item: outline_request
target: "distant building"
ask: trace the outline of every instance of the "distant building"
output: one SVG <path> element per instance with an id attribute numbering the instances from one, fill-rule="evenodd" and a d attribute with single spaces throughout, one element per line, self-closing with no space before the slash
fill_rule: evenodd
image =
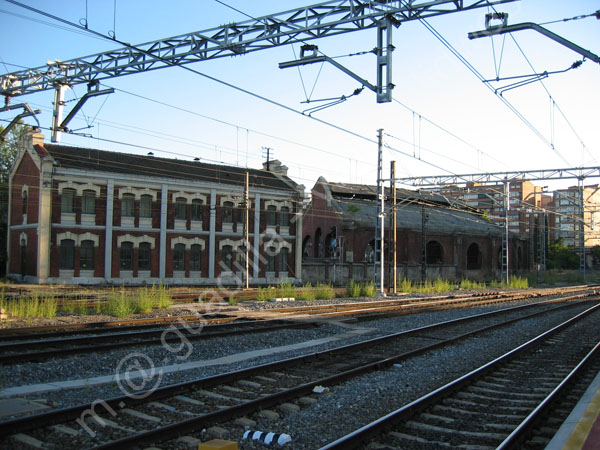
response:
<path id="1" fill-rule="evenodd" d="M 301 271 L 301 214 L 302 187 L 287 177 L 287 168 L 277 161 L 270 162 L 270 171 L 209 164 L 198 162 L 136 155 L 44 143 L 43 135 L 33 132 L 25 138 L 10 175 L 8 269 L 10 276 L 32 282 L 76 284 L 149 284 L 157 282 L 172 284 L 237 284 L 244 274 L 243 197 L 246 171 L 249 171 L 249 207 L 250 275 L 252 284 L 274 283 L 282 279 L 299 280 Z"/>
<path id="2" fill-rule="evenodd" d="M 551 220 L 552 240 L 560 239 L 563 244 L 578 250 L 581 248 L 580 236 L 582 220 L 584 225 L 584 244 L 587 249 L 600 244 L 600 185 L 583 186 L 583 215 L 581 208 L 581 199 L 578 185 L 554 191 Z"/>
<path id="3" fill-rule="evenodd" d="M 501 270 L 502 228 L 474 213 L 472 208 L 442 195 L 424 192 L 397 190 L 397 272 L 399 278 L 420 279 L 425 262 L 427 277 L 490 279 L 498 278 Z M 377 219 L 376 188 L 372 186 L 329 182 L 321 177 L 312 189 L 312 199 L 304 214 L 302 251 L 303 257 L 303 272 L 305 281 L 332 281 L 343 282 L 348 279 L 367 280 L 373 278 L 373 260 L 375 256 L 375 226 Z M 510 271 L 527 269 L 529 265 L 528 240 L 515 236 L 510 243 Z M 389 258 L 391 248 L 389 218 L 387 213 L 385 225 L 384 259 Z M 389 211 L 391 196 L 387 195 L 387 207 Z"/>

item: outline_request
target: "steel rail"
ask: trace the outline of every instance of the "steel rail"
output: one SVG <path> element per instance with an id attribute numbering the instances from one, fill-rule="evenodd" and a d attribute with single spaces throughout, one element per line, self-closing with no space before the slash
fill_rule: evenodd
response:
<path id="1" fill-rule="evenodd" d="M 503 363 L 520 354 L 559 332 L 600 308 L 600 304 L 593 306 L 562 323 L 543 333 L 495 359 L 445 385 L 398 409 L 377 420 L 370 423 L 353 432 L 346 435 L 327 445 L 323 446 L 320 450 L 347 450 L 354 449 L 359 447 L 384 430 L 409 418 L 437 402 L 451 393 L 472 382 Z"/>
<path id="2" fill-rule="evenodd" d="M 425 345 L 411 351 L 379 359 L 343 372 L 296 387 L 291 390 L 265 397 L 262 404 L 257 399 L 246 406 L 239 405 L 216 412 L 183 421 L 180 425 L 174 424 L 159 428 L 142 434 L 138 434 L 107 444 L 100 448 L 126 448 L 136 442 L 168 439 L 171 436 L 188 431 L 194 428 L 203 427 L 249 411 L 259 407 L 266 408 L 277 402 L 309 393 L 316 384 L 326 385 L 341 381 L 357 375 L 392 365 L 400 360 L 415 356 L 476 334 L 498 328 L 514 322 L 575 305 L 571 303 L 548 310 L 537 312 L 480 328 L 450 338 Z M 115 410 L 169 397 L 196 389 L 206 388 L 261 374 L 267 371 L 281 370 L 293 365 L 305 364 L 311 361 L 321 361 L 343 352 L 354 352 L 363 353 L 366 348 L 376 348 L 387 342 L 412 335 L 418 335 L 424 332 L 516 311 L 529 309 L 557 301 L 549 300 L 543 302 L 500 310 L 447 321 L 360 342 L 329 350 L 261 365 L 229 373 L 158 388 L 154 392 L 140 393 L 137 399 L 125 396 L 108 399 L 102 402 Z M 85 411 L 93 411 L 98 403 L 89 403 L 0 423 L 0 438 L 14 434 L 79 418 Z"/>

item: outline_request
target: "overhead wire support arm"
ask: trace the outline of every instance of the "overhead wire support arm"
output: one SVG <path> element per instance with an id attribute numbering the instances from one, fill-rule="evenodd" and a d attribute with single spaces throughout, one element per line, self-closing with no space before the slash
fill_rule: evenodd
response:
<path id="1" fill-rule="evenodd" d="M 367 29 L 377 28 L 384 19 L 391 18 L 399 23 L 512 2 L 517 0 L 413 0 L 409 2 L 398 0 L 365 1 L 361 0 L 331 0 L 262 17 L 209 29 L 113 50 L 48 66 L 44 66 L 0 75 L 0 95 L 12 97 L 55 88 L 57 84 L 73 85 L 174 66 L 184 65 L 217 58 L 233 56 L 285 45 Z M 48 14 L 15 0 L 5 0 L 12 4 L 42 14 Z"/>
<path id="2" fill-rule="evenodd" d="M 526 30 L 534 30 L 583 56 L 592 61 L 600 64 L 600 57 L 590 51 L 585 49 L 555 33 L 535 23 L 529 22 L 511 25 L 507 25 L 489 26 L 489 20 L 486 19 L 486 29 L 484 30 L 467 33 L 470 40 L 483 37 L 488 37 L 508 33 Z"/>
<path id="3" fill-rule="evenodd" d="M 40 124 L 35 114 L 39 114 L 43 111 L 39 110 L 34 110 L 26 103 L 21 103 L 23 104 L 8 105 L 4 107 L 0 108 L 0 112 L 3 112 L 21 108 L 25 111 L 13 118 L 11 122 L 0 132 L 0 142 L 3 142 L 5 137 L 10 131 L 20 120 L 26 117 L 33 117 L 37 123 L 37 126 L 40 127 Z"/>

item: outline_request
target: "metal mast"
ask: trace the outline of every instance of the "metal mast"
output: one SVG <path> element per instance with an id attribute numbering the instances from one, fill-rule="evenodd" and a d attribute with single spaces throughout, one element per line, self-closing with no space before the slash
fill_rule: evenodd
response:
<path id="1" fill-rule="evenodd" d="M 511 0 L 387 0 L 375 1 L 353 0 L 332 0 L 249 20 L 145 43 L 133 46 L 122 42 L 123 47 L 94 55 L 62 61 L 38 67 L 0 75 L 0 93 L 8 98 L 56 88 L 62 85 L 75 85 L 173 66 L 179 66 L 223 57 L 236 56 L 280 46 L 367 29 L 379 27 L 384 19 L 396 24 L 515 1 Z M 385 61 L 379 60 L 378 65 L 382 71 L 383 81 L 388 74 Z M 17 3 L 20 6 L 39 12 L 33 8 Z M 392 28 L 386 27 L 385 32 L 389 32 Z"/>

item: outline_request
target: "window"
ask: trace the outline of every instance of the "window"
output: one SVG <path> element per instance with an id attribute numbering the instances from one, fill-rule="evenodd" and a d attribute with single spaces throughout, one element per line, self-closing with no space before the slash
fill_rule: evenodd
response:
<path id="1" fill-rule="evenodd" d="M 133 194 L 125 194 L 122 196 L 121 203 L 121 215 L 124 217 L 133 217 L 134 215 L 134 200 L 135 198 Z"/>
<path id="2" fill-rule="evenodd" d="M 153 199 L 151 195 L 142 195 L 140 199 L 140 217 L 148 218 L 152 217 L 152 203 Z"/>
<path id="3" fill-rule="evenodd" d="M 223 223 L 233 223 L 233 209 L 234 205 L 233 202 L 227 201 L 223 203 Z"/>
<path id="4" fill-rule="evenodd" d="M 275 256 L 277 252 L 277 251 L 275 247 L 268 247 L 266 253 L 266 271 L 269 272 L 274 272 L 275 270 Z"/>
<path id="5" fill-rule="evenodd" d="M 194 221 L 202 221 L 203 217 L 203 201 L 200 199 L 193 199 L 192 201 L 191 212 L 191 220 Z"/>
<path id="6" fill-rule="evenodd" d="M 222 246 L 221 255 L 222 269 L 226 271 L 233 271 L 233 250 L 232 246 L 228 245 Z"/>
<path id="7" fill-rule="evenodd" d="M 80 245 L 80 270 L 94 270 L 94 242 L 91 240 L 83 240 Z"/>
<path id="8" fill-rule="evenodd" d="M 150 270 L 151 248 L 151 244 L 147 242 L 139 243 L 138 256 L 138 270 Z"/>
<path id="9" fill-rule="evenodd" d="M 61 213 L 75 213 L 75 197 L 76 193 L 74 189 L 63 189 L 61 199 Z"/>
<path id="10" fill-rule="evenodd" d="M 280 213 L 280 226 L 285 227 L 289 227 L 289 208 L 285 206 L 281 208 Z"/>
<path id="11" fill-rule="evenodd" d="M 198 244 L 193 244 L 192 246 L 191 244 L 190 257 L 190 270 L 193 271 L 200 271 L 201 269 L 201 246 Z"/>
<path id="12" fill-rule="evenodd" d="M 426 260 L 427 264 L 443 264 L 443 247 L 439 242 L 435 241 L 429 241 L 426 246 Z"/>
<path id="13" fill-rule="evenodd" d="M 186 210 L 187 206 L 185 197 L 177 197 L 175 203 L 175 219 L 182 220 L 186 220 L 186 215 L 187 217 Z"/>
<path id="14" fill-rule="evenodd" d="M 27 214 L 28 198 L 28 192 L 26 189 L 23 193 L 22 198 L 22 214 L 25 215 Z"/>
<path id="15" fill-rule="evenodd" d="M 173 271 L 185 271 L 185 244 L 179 243 L 174 246 L 173 253 Z"/>
<path id="16" fill-rule="evenodd" d="M 121 244 L 120 253 L 120 270 L 133 270 L 133 243 L 126 241 Z"/>
<path id="17" fill-rule="evenodd" d="M 63 239 L 60 243 L 60 255 L 59 268 L 66 270 L 74 270 L 74 251 L 75 241 L 71 239 Z"/>
<path id="18" fill-rule="evenodd" d="M 95 214 L 95 203 L 96 195 L 95 191 L 91 190 L 84 190 L 82 200 L 82 213 L 87 214 Z"/>
<path id="19" fill-rule="evenodd" d="M 266 222 L 267 226 L 276 226 L 276 208 L 274 205 L 270 205 L 267 207 L 266 218 Z"/>
<path id="20" fill-rule="evenodd" d="M 279 271 L 282 272 L 287 272 L 288 270 L 288 260 L 289 250 L 286 248 L 281 248 L 279 255 Z"/>

